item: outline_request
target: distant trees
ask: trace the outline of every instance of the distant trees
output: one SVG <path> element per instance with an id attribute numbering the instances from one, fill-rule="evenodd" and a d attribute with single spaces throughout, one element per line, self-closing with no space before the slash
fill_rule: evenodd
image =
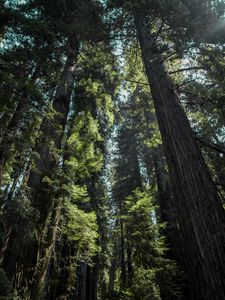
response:
<path id="1" fill-rule="evenodd" d="M 224 238 L 224 201 L 225 197 L 224 166 L 224 94 L 224 4 L 220 1 L 196 1 L 192 0 L 154 1 L 80 1 L 1 1 L 0 8 L 0 60 L 1 66 L 0 105 L 0 296 L 25 299 L 75 299 L 79 300 L 148 299 L 225 299 Z"/>

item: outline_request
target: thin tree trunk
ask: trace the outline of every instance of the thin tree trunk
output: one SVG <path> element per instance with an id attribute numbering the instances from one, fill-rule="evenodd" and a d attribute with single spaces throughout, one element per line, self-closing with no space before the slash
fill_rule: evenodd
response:
<path id="1" fill-rule="evenodd" d="M 165 167 L 162 159 L 160 151 L 160 147 L 153 149 L 152 157 L 154 164 L 156 177 L 157 181 L 158 191 L 158 198 L 160 209 L 161 220 L 166 223 L 166 227 L 164 233 L 166 237 L 169 248 L 167 253 L 170 258 L 175 260 L 180 266 L 184 266 L 183 254 L 183 250 L 181 246 L 181 240 L 180 232 L 177 225 L 177 214 L 175 202 L 174 198 L 171 192 L 171 189 L 169 179 L 166 173 Z"/>
<path id="2" fill-rule="evenodd" d="M 225 253 L 224 222 L 224 211 L 220 202 L 214 185 L 197 144 L 188 120 L 182 108 L 172 82 L 163 65 L 159 52 L 156 48 L 154 37 L 151 31 L 150 25 L 145 16 L 138 10 L 135 15 L 135 21 L 143 59 L 151 90 L 158 121 L 168 165 L 172 187 L 175 198 L 185 256 L 186 265 L 189 272 L 190 287 L 192 292 L 190 299 L 219 300 L 225 299 Z"/>
<path id="3" fill-rule="evenodd" d="M 121 288 L 124 289 L 126 287 L 127 281 L 126 264 L 125 259 L 125 248 L 124 231 L 124 227 L 123 220 L 120 220 L 120 231 L 121 247 Z"/>
<path id="4" fill-rule="evenodd" d="M 132 257 L 132 249 L 130 244 L 128 240 L 127 249 L 127 269 L 128 285 L 129 287 L 132 286 L 133 278 L 133 274 Z M 127 232 L 127 236 L 129 236 L 129 232 Z"/>
<path id="5" fill-rule="evenodd" d="M 97 300 L 98 288 L 99 269 L 99 255 L 97 254 L 94 258 L 93 260 L 94 266 L 92 267 L 89 266 L 88 268 L 89 274 L 89 280 L 87 275 L 87 291 L 86 300 Z"/>
<path id="6" fill-rule="evenodd" d="M 117 245 L 115 245 L 113 251 L 113 258 L 111 264 L 111 266 L 109 270 L 109 279 L 108 294 L 108 298 L 111 299 L 112 299 L 114 294 L 114 290 L 116 274 L 117 259 L 118 251 Z"/>
<path id="7" fill-rule="evenodd" d="M 11 226 L 10 226 L 7 231 L 6 235 L 2 244 L 0 252 L 0 267 L 2 263 L 4 258 L 4 255 L 6 251 L 7 250 L 11 235 L 13 227 Z"/>
<path id="8" fill-rule="evenodd" d="M 78 294 L 76 300 L 86 300 L 86 295 L 87 281 L 86 283 L 87 275 L 87 264 L 81 261 L 79 269 L 78 285 Z"/>
<path id="9" fill-rule="evenodd" d="M 32 279 L 31 294 L 31 299 L 34 300 L 40 300 L 42 295 L 46 276 L 49 264 L 51 259 L 57 233 L 58 225 L 60 221 L 61 211 L 57 204 L 54 208 L 53 206 L 53 211 L 50 224 L 48 224 L 49 229 L 45 236 L 44 235 L 42 239 L 40 242 L 38 259 L 35 267 L 35 271 Z"/>

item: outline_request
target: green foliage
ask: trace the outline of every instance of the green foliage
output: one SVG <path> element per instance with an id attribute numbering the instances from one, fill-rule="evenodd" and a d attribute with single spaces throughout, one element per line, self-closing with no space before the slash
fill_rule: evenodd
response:
<path id="1" fill-rule="evenodd" d="M 12 226 L 12 230 L 17 237 L 15 241 L 14 246 L 19 248 L 23 245 L 31 242 L 35 238 L 37 231 L 39 214 L 37 210 L 33 206 L 31 200 L 31 190 L 24 184 L 19 190 L 14 197 L 3 204 L 2 209 L 2 222 L 8 222 L 8 227 Z"/>
<path id="2" fill-rule="evenodd" d="M 0 3 L 0 15 L 3 19 L 0 28 L 1 49 L 0 54 L 1 71 L 0 98 L 0 154 L 4 154 L 5 162 L 1 172 L 1 210 L 0 247 L 4 242 L 8 232 L 12 232 L 3 260 L 12 273 L 8 256 L 15 251 L 15 258 L 19 257 L 12 269 L 24 269 L 25 276 L 30 275 L 40 265 L 45 265 L 42 274 L 44 279 L 48 259 L 53 248 L 61 263 L 59 270 L 74 293 L 77 267 L 81 262 L 93 266 L 93 257 L 98 253 L 99 265 L 99 284 L 104 300 L 114 275 L 116 299 L 168 299 L 180 299 L 180 290 L 176 279 L 180 272 L 175 263 L 167 258 L 167 245 L 162 234 L 165 224 L 159 222 L 155 191 L 157 181 L 153 155 L 162 143 L 152 103 L 151 96 L 132 16 L 140 10 L 145 12 L 155 40 L 154 51 L 161 54 L 166 68 L 170 73 L 195 132 L 200 137 L 223 146 L 225 112 L 224 108 L 225 90 L 224 78 L 225 66 L 223 37 L 216 33 L 212 35 L 207 29 L 224 14 L 224 5 L 220 0 L 210 1 L 148 0 L 106 1 L 16 0 Z M 68 43 L 73 39 L 79 50 L 79 57 L 76 63 L 75 81 L 71 96 L 63 100 L 62 114 L 53 109 L 54 97 L 68 52 Z M 204 147 L 203 151 L 211 172 L 221 194 L 221 198 L 225 197 L 224 156 Z M 9 294 L 11 286 L 4 270 L 0 268 L 0 294 Z M 194 61 L 195 66 L 205 69 L 192 73 L 176 71 Z M 31 253 L 31 257 L 38 257 L 38 264 L 33 263 L 26 271 L 26 253 Z M 122 242 L 126 277 L 125 283 L 121 284 Z M 15 278 L 20 286 L 24 281 L 20 273 L 10 274 L 10 279 Z M 38 176 L 32 190 L 28 188 L 33 171 Z M 111 149 L 106 148 L 110 130 L 114 130 L 111 136 Z M 58 228 L 59 218 L 62 230 L 54 237 L 53 231 Z M 61 209 L 56 221 L 52 207 Z M 114 262 L 114 274 L 109 263 Z M 151 188 L 143 188 L 143 182 Z M 107 171 L 102 173 L 105 164 Z M 58 263 L 57 258 L 51 266 Z"/>
<path id="3" fill-rule="evenodd" d="M 127 210 L 127 214 L 123 217 L 127 231 L 129 235 L 129 243 L 133 251 L 133 263 L 134 271 L 131 289 L 135 299 L 139 299 L 138 297 L 145 299 L 169 299 L 180 299 L 181 297 L 180 288 L 177 283 L 177 277 L 180 273 L 175 262 L 166 258 L 166 250 L 165 237 L 161 235 L 162 228 L 164 228 L 165 224 L 159 222 L 156 216 L 157 207 L 154 204 L 154 199 L 149 191 L 147 190 L 136 189 L 125 201 Z"/>
<path id="4" fill-rule="evenodd" d="M 147 138 L 143 141 L 145 145 L 149 148 L 154 149 L 152 148 L 157 148 L 158 146 L 162 144 L 161 136 L 159 130 L 158 125 L 155 123 L 153 123 L 148 125 L 148 129 L 149 127 L 151 131 L 151 137 L 152 138 L 148 139 Z"/>
<path id="5" fill-rule="evenodd" d="M 97 231 L 98 229 L 95 212 L 86 212 L 83 210 L 78 208 L 78 206 L 74 204 L 69 204 L 67 203 L 65 207 L 66 211 L 67 221 L 63 229 L 63 232 L 67 237 L 70 242 L 75 242 L 76 247 L 77 251 L 77 263 L 82 262 L 91 263 L 91 258 L 98 252 L 97 242 L 98 235 Z"/>
<path id="6" fill-rule="evenodd" d="M 86 55 L 82 56 L 79 62 L 81 68 L 78 73 L 78 83 L 75 90 L 76 108 L 78 112 L 89 110 L 94 118 L 98 119 L 101 134 L 106 134 L 108 130 L 112 127 L 114 120 L 114 108 L 113 99 L 117 96 L 120 82 L 119 67 L 115 55 L 113 55 L 109 46 L 105 49 L 105 45 L 100 44 L 95 46 L 86 45 Z"/>
<path id="7" fill-rule="evenodd" d="M 164 254 L 165 250 L 166 250 L 164 237 L 161 236 L 160 231 L 165 225 L 158 222 L 156 215 L 156 211 L 157 207 L 153 204 L 154 199 L 149 191 L 142 190 L 138 188 L 139 189 L 134 190 L 131 196 L 127 197 L 126 201 L 127 215 L 124 217 L 126 222 L 125 224 L 130 235 L 130 239 L 131 245 L 133 245 L 135 250 L 134 255 L 137 263 L 150 265 L 154 262 L 156 257 Z"/>
<path id="8" fill-rule="evenodd" d="M 61 188 L 64 192 L 66 192 L 69 197 L 70 201 L 73 203 L 78 204 L 78 203 L 80 204 L 88 202 L 90 199 L 88 195 L 88 193 L 86 185 L 84 185 L 68 184 L 69 185 L 63 184 Z"/>
<path id="9" fill-rule="evenodd" d="M 133 299 L 136 300 L 142 299 L 145 300 L 159 300 L 161 299 L 159 286 L 157 286 L 156 281 L 156 271 L 152 269 L 145 269 L 141 267 L 136 270 L 135 271 L 135 280 L 133 285 L 131 289 L 133 295 Z M 168 299 L 170 298 L 166 298 L 164 299 Z"/>
<path id="10" fill-rule="evenodd" d="M 97 121 L 93 118 L 89 112 L 85 112 L 74 119 L 74 124 L 72 132 L 67 141 L 67 151 L 70 156 L 65 162 L 66 173 L 73 175 L 72 176 L 77 179 L 82 179 L 90 177 L 92 174 L 100 171 L 102 167 L 103 162 L 103 158 L 102 154 L 97 146 L 97 143 L 102 141 L 102 137 L 99 133 L 99 126 Z"/>

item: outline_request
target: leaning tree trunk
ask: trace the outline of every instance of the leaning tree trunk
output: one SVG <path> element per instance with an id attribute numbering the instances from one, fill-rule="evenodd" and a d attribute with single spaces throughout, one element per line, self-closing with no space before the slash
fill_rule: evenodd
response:
<path id="1" fill-rule="evenodd" d="M 155 38 L 151 31 L 148 18 L 139 11 L 135 12 L 135 22 L 139 41 L 155 108 L 158 122 L 163 141 L 164 148 L 166 156 L 174 195 L 176 203 L 180 227 L 185 254 L 186 265 L 189 272 L 189 276 L 191 292 L 191 299 L 217 300 L 221 299 L 225 299 L 225 261 L 224 212 L 216 191 L 215 187 L 192 132 L 190 125 L 176 93 L 171 79 L 165 69 L 160 55 L 156 48 Z"/>

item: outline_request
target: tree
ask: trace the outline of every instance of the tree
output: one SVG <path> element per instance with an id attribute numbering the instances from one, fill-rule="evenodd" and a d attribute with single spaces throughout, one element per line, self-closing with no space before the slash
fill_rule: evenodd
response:
<path id="1" fill-rule="evenodd" d="M 214 185 L 212 181 L 193 134 L 186 116 L 179 103 L 179 99 L 176 93 L 172 82 L 163 65 L 159 49 L 156 48 L 154 36 L 146 15 L 140 9 L 136 12 L 134 17 L 143 58 L 151 90 L 160 130 L 162 137 L 170 174 L 171 182 L 176 201 L 180 228 L 183 239 L 184 249 L 188 250 L 185 255 L 185 259 L 188 267 L 190 281 L 197 273 L 197 280 L 191 282 L 192 292 L 191 298 L 195 299 L 199 297 L 206 299 L 224 298 L 223 282 L 225 278 L 222 266 L 224 257 L 223 249 L 224 241 L 223 230 L 224 232 L 224 213 Z M 217 257 L 219 261 L 215 262 L 211 257 Z M 214 216 L 213 220 L 210 216 L 210 213 Z M 206 284 L 208 287 L 207 291 L 205 288 Z"/>
<path id="2" fill-rule="evenodd" d="M 224 168 L 224 126 L 225 116 L 223 107 L 224 93 L 224 4 L 219 0 L 182 0 L 106 1 L 17 0 L 0 2 L 1 71 L 0 101 L 0 293 L 4 297 L 28 300 L 53 299 L 97 300 L 130 299 L 225 299 L 224 238 L 224 213 L 223 206 L 225 197 Z"/>

